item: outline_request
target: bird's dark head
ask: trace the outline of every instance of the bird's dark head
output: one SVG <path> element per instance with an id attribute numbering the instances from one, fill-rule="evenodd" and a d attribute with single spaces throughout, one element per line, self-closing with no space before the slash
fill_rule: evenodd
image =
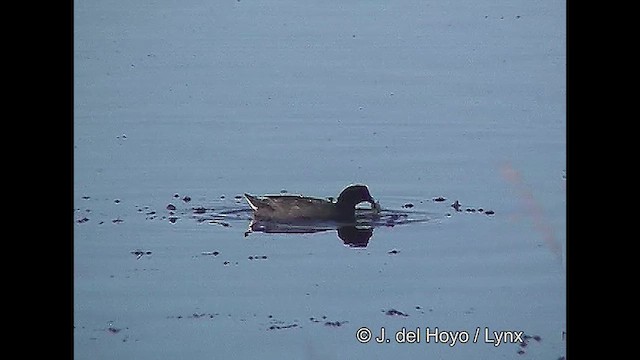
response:
<path id="1" fill-rule="evenodd" d="M 350 185 L 343 190 L 340 194 L 337 201 L 337 206 L 346 209 L 354 210 L 356 205 L 362 202 L 369 202 L 373 206 L 375 205 L 375 201 L 370 194 L 368 187 L 365 185 Z"/>

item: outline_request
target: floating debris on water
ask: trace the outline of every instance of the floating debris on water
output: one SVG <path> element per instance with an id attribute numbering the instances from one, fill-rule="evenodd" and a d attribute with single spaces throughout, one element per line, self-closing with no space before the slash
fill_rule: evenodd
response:
<path id="1" fill-rule="evenodd" d="M 348 323 L 348 321 L 341 321 L 343 322 L 337 321 L 328 321 L 324 323 L 325 326 L 338 327 L 344 325 L 346 323 Z"/>
<path id="2" fill-rule="evenodd" d="M 298 327 L 297 320 L 295 320 L 291 323 L 288 324 L 283 321 L 275 319 L 272 314 L 267 317 L 270 319 L 268 323 L 272 325 L 267 328 L 267 330 L 274 330 L 287 329 L 294 328 Z"/>
<path id="3" fill-rule="evenodd" d="M 294 324 L 285 325 L 279 326 L 281 325 L 272 325 L 267 329 L 269 330 L 273 330 L 286 329 L 298 327 L 299 325 L 294 323 Z"/>
<path id="4" fill-rule="evenodd" d="M 134 255 L 139 259 L 143 256 L 145 255 L 149 256 L 153 253 L 152 252 L 147 250 L 148 251 L 138 250 L 140 249 L 129 252 Z"/>
<path id="5" fill-rule="evenodd" d="M 207 318 L 212 319 L 216 316 L 221 315 L 218 313 L 208 313 L 200 312 L 202 313 L 195 312 L 190 315 L 186 316 L 180 315 L 167 316 L 167 319 L 182 319 L 186 318 L 193 319 Z"/>
<path id="6" fill-rule="evenodd" d="M 327 316 L 322 315 L 322 320 L 318 319 L 314 317 L 310 317 L 309 320 L 315 323 L 318 323 L 327 319 Z"/>
<path id="7" fill-rule="evenodd" d="M 392 316 L 401 316 L 408 317 L 409 315 L 397 310 L 393 309 L 386 310 L 388 311 L 383 310 L 381 311 L 385 312 L 385 315 Z"/>
<path id="8" fill-rule="evenodd" d="M 217 220 L 212 220 L 208 222 L 211 224 L 217 224 L 226 227 L 230 227 L 230 224 L 226 222 L 224 222 Z"/>
<path id="9" fill-rule="evenodd" d="M 532 336 L 530 335 L 524 334 L 522 337 L 523 340 L 518 344 L 520 348 L 517 351 L 518 354 L 521 355 L 525 354 L 525 349 L 529 344 L 530 340 L 533 339 L 537 342 L 541 342 L 542 338 L 538 335 L 534 335 Z"/>

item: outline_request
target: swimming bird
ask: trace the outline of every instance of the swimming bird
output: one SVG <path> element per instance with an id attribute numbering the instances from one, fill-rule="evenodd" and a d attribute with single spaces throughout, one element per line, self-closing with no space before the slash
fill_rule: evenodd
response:
<path id="1" fill-rule="evenodd" d="M 244 195 L 251 208 L 253 209 L 255 219 L 283 222 L 306 220 L 320 220 L 351 221 L 355 221 L 355 209 L 356 205 L 362 202 L 369 202 L 372 206 L 373 211 L 380 211 L 379 204 L 374 201 L 366 185 L 357 184 L 347 186 L 340 194 L 335 202 L 330 200 L 300 195 L 273 195 L 255 196 L 245 193 Z"/>

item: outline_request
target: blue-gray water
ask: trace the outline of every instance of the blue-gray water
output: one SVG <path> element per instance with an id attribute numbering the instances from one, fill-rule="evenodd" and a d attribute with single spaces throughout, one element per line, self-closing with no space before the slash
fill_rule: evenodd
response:
<path id="1" fill-rule="evenodd" d="M 249 358 L 360 359 L 376 357 L 519 358 L 519 351 L 536 358 L 558 358 L 565 354 L 566 282 L 564 255 L 566 222 L 565 97 L 565 3 L 554 1 L 461 1 L 452 3 L 413 1 L 173 1 L 76 1 L 74 15 L 74 223 L 74 353 L 77 358 Z M 334 198 L 349 183 L 365 183 L 384 208 L 429 214 L 429 221 L 375 228 L 366 249 L 346 247 L 334 231 L 305 234 L 244 234 L 250 222 L 244 217 L 227 220 L 228 226 L 199 221 L 191 208 L 242 209 L 248 206 L 235 195 L 287 192 Z M 426 328 L 470 333 L 470 341 L 452 346 L 424 341 Z M 525 332 L 528 345 L 484 343 L 484 329 Z M 355 332 L 365 325 L 377 335 L 384 326 L 391 343 L 358 343 Z M 421 344 L 398 344 L 392 336 L 403 327 L 422 330 Z M 459 213 L 449 206 L 457 199 L 462 206 Z M 468 212 L 467 208 L 491 210 L 496 213 Z M 474 344 L 473 335 L 478 327 L 482 335 Z M 385 314 L 392 309 L 409 316 Z M 134 251 L 152 252 L 138 257 Z M 172 215 L 166 205 L 176 205 Z"/>

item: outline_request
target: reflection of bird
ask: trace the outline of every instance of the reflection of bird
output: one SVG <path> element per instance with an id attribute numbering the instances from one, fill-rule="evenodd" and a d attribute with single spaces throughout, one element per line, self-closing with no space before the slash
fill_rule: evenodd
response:
<path id="1" fill-rule="evenodd" d="M 342 190 L 336 202 L 331 201 L 319 198 L 307 197 L 300 195 L 276 195 L 254 196 L 246 193 L 244 194 L 249 204 L 254 211 L 254 218 L 263 220 L 278 221 L 286 222 L 300 220 L 320 220 L 355 221 L 355 206 L 362 202 L 369 202 L 372 206 L 373 211 L 380 211 L 379 204 L 374 201 L 366 185 L 351 185 Z"/>
<path id="2" fill-rule="evenodd" d="M 370 239 L 373 234 L 373 227 L 368 227 L 345 226 L 337 229 L 338 237 L 343 241 L 345 245 L 354 248 L 366 248 Z"/>
<path id="3" fill-rule="evenodd" d="M 316 222 L 296 224 L 290 224 L 278 222 L 257 220 L 253 219 L 249 225 L 249 229 L 244 233 L 245 237 L 254 232 L 289 234 L 308 234 L 336 230 L 338 236 L 344 243 L 344 245 L 354 248 L 366 248 L 373 233 L 374 223 L 369 224 L 347 225 L 341 225 L 337 223 L 321 222 Z"/>

